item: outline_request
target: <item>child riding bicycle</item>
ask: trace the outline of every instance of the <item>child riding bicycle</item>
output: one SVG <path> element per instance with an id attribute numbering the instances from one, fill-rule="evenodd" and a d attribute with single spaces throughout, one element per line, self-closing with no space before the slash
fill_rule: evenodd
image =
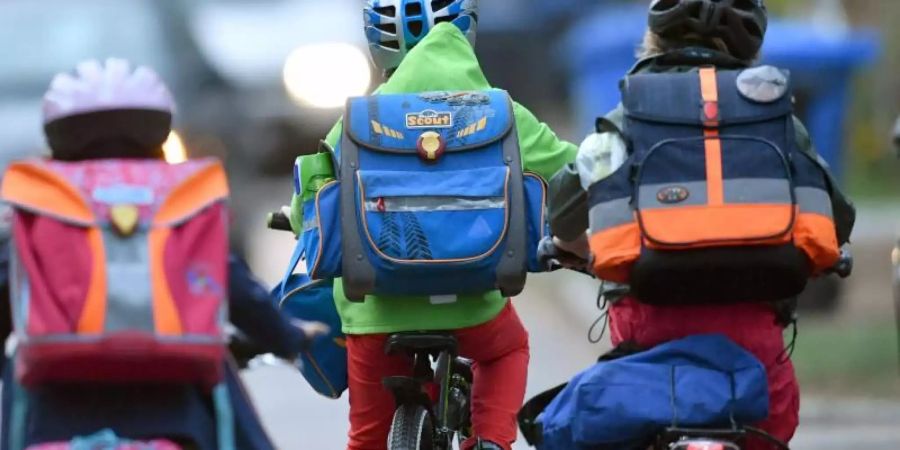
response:
<path id="1" fill-rule="evenodd" d="M 767 12 L 763 1 L 654 0 L 649 8 L 649 26 L 636 64 L 621 89 L 632 97 L 598 121 L 598 131 L 583 141 L 576 162 L 553 177 L 550 196 L 551 226 L 558 248 L 586 257 L 593 252 L 593 267 L 603 278 L 637 278 L 646 267 L 627 262 L 632 252 L 643 252 L 680 233 L 699 237 L 703 228 L 719 226 L 699 221 L 680 227 L 678 220 L 688 216 L 687 207 L 753 201 L 755 196 L 781 192 L 760 186 L 742 188 L 740 183 L 754 183 L 760 175 L 750 174 L 764 166 L 739 166 L 736 161 L 745 142 L 758 141 L 765 136 L 719 137 L 717 127 L 747 124 L 749 115 L 760 111 L 755 120 L 763 121 L 777 116 L 776 108 L 789 109 L 787 76 L 772 67 L 748 70 L 758 59 L 767 25 Z M 794 369 L 784 349 L 783 328 L 793 321 L 793 309 L 788 300 L 769 302 L 733 302 L 722 299 L 651 304 L 633 294 L 609 306 L 609 323 L 613 345 L 631 343 L 646 348 L 698 334 L 722 333 L 755 355 L 767 369 L 770 395 L 769 418 L 758 426 L 786 443 L 798 427 L 799 391 Z M 797 192 L 825 197 L 815 209 L 803 203 L 807 199 L 798 194 L 799 210 L 797 224 L 822 235 L 829 256 L 810 254 L 833 263 L 838 245 L 846 243 L 855 218 L 853 208 L 828 177 L 826 194 L 811 187 Z M 646 152 L 643 165 L 632 165 L 630 181 L 653 178 L 656 185 L 640 185 L 640 195 L 616 210 L 617 192 L 601 190 L 601 183 L 619 176 L 623 186 L 629 176 L 618 169 L 627 163 L 635 148 Z M 668 184 L 661 182 L 694 162 L 652 166 L 651 156 L 687 158 L 692 145 L 700 146 L 699 158 L 704 158 L 704 142 L 706 163 L 680 182 Z M 794 117 L 792 126 L 780 126 L 794 134 L 778 138 L 812 158 L 795 158 L 808 165 L 817 158 L 805 127 Z M 680 295 L 687 280 L 678 279 L 644 288 L 644 292 L 661 297 Z M 698 123 L 699 138 L 689 142 L 685 125 L 696 123 L 703 114 L 704 123 Z M 776 220 L 758 211 L 746 222 Z M 730 219 L 723 227 L 739 232 L 744 224 Z M 720 73 L 744 71 L 736 83 Z M 692 92 L 697 96 L 690 105 L 678 99 Z M 691 286 L 714 285 L 717 280 L 705 279 Z M 733 173 L 745 173 L 743 180 L 729 180 Z M 759 285 L 774 284 L 771 278 L 763 277 Z M 684 216 L 674 217 L 678 207 L 684 207 Z M 647 132 L 639 134 L 628 127 L 640 127 Z M 751 449 L 769 448 L 764 444 L 754 444 Z M 668 272 L 682 274 L 674 264 Z M 725 177 L 724 199 L 721 192 L 723 172 Z M 593 208 L 588 212 L 588 191 Z M 622 233 L 618 239 L 609 238 L 618 231 Z M 720 213 L 710 210 L 710 219 Z M 656 241 L 646 236 L 653 231 Z M 738 256 L 725 261 L 742 261 Z M 823 273 L 825 264 L 814 272 Z M 803 219 L 817 225 L 802 224 Z"/>
<path id="2" fill-rule="evenodd" d="M 475 436 L 462 446 L 471 450 L 480 441 L 481 449 L 509 449 L 516 438 L 516 413 L 524 397 L 529 354 L 527 334 L 510 301 L 497 291 L 468 295 L 454 295 L 441 297 L 370 295 L 362 303 L 350 302 L 339 280 L 335 283 L 334 296 L 347 338 L 349 366 L 350 414 L 349 450 L 381 450 L 385 448 L 395 404 L 391 393 L 381 383 L 388 376 L 413 375 L 409 359 L 399 355 L 385 356 L 385 344 L 389 334 L 410 331 L 452 331 L 458 341 L 460 355 L 474 360 L 474 378 L 472 416 Z M 366 32 L 374 63 L 387 74 L 387 81 L 377 89 L 376 94 L 408 94 L 438 91 L 487 91 L 492 89 L 481 70 L 473 49 L 477 22 L 477 2 L 472 0 L 421 1 L 415 0 L 369 0 L 365 6 Z M 515 103 L 513 110 L 524 169 L 545 177 L 554 173 L 575 155 L 575 147 L 558 139 L 552 131 L 521 105 Z M 342 136 L 342 123 L 338 123 L 325 139 L 331 147 L 337 146 Z M 292 211 L 292 225 L 295 231 L 301 228 L 299 201 L 295 196 Z M 402 134 L 378 125 L 377 132 L 395 139 Z M 479 93 L 466 102 L 489 98 Z M 383 203 L 372 208 L 386 208 Z"/>
<path id="3" fill-rule="evenodd" d="M 101 326 L 89 332 L 92 337 L 114 340 L 150 325 L 139 323 L 145 308 L 167 282 L 156 280 L 150 294 L 146 267 L 151 265 L 135 237 L 146 231 L 131 205 L 147 205 L 163 188 L 151 193 L 152 177 L 172 180 L 176 171 L 189 169 L 191 163 L 166 166 L 162 146 L 170 132 L 175 105 L 171 94 L 155 72 L 145 67 L 133 68 L 127 61 L 112 58 L 103 63 L 91 60 L 79 64 L 75 72 L 57 75 L 44 98 L 44 126 L 51 152 L 51 159 L 19 163 L 14 167 L 51 177 L 64 177 L 67 170 L 77 175 L 56 185 L 74 193 L 79 180 L 91 179 L 97 183 L 90 196 L 97 203 L 115 197 L 111 221 L 98 227 L 104 234 L 100 250 L 82 247 L 83 228 L 36 209 L 18 211 L 13 221 L 13 240 L 0 243 L 1 302 L 8 307 L 13 283 L 13 314 L 1 307 L 0 332 L 4 342 L 14 330 L 19 343 L 15 358 L 0 360 L 3 373 L 2 449 L 18 450 L 22 447 L 64 442 L 101 432 L 106 437 L 145 440 L 165 437 L 189 448 L 206 449 L 226 448 L 218 436 L 234 428 L 234 447 L 265 450 L 274 448 L 266 435 L 232 365 L 220 357 L 212 362 L 223 368 L 220 394 L 225 397 L 231 419 L 218 423 L 213 405 L 215 395 L 193 383 L 154 380 L 151 374 L 126 369 L 117 382 L 103 382 L 100 366 L 87 366 L 89 380 L 36 382 L 24 388 L 20 378 L 30 370 L 19 356 L 26 341 L 55 322 L 28 322 L 25 315 L 50 317 L 43 313 L 57 307 L 62 315 L 88 316 L 76 309 L 84 270 L 110 274 L 102 296 L 87 294 L 107 310 L 99 313 Z M 224 232 L 223 217 L 209 216 L 204 239 L 193 239 L 185 259 L 199 261 L 202 242 L 218 237 L 222 248 L 210 250 L 225 258 L 210 258 L 208 266 L 191 265 L 185 273 L 170 274 L 171 298 L 188 297 L 196 304 L 226 298 L 229 320 L 263 350 L 291 360 L 308 347 L 312 338 L 325 332 L 319 324 L 293 323 L 279 313 L 268 294 L 240 258 L 227 252 L 227 237 Z M 190 316 L 178 317 L 178 311 L 168 313 L 168 322 L 176 322 L 175 328 L 198 328 L 225 318 L 225 311 L 209 310 L 210 315 L 194 309 Z M 18 199 L 46 184 L 12 186 L 12 180 L 3 192 Z M 159 346 L 131 347 L 130 363 L 138 364 Z M 184 246 L 170 240 L 167 245 L 167 259 L 181 259 Z M 114 347 L 101 347 L 79 358 L 101 361 Z M 62 205 L 48 201 L 51 189 L 31 199 L 52 209 Z M 78 341 L 69 329 L 58 328 L 52 339 Z M 227 284 L 220 284 L 214 275 L 218 264 L 227 275 Z M 224 340 L 214 339 L 210 349 L 224 354 Z M 84 260 L 112 262 L 106 268 L 84 264 Z M 76 357 L 61 367 L 63 372 L 82 363 Z M 26 267 L 34 289 L 22 288 Z M 194 222 L 190 217 L 180 217 L 181 228 L 190 228 Z M 158 327 L 167 314 L 158 313 L 151 321 Z M 177 283 L 183 278 L 188 285 L 179 293 Z M 89 319 L 82 319 L 78 329 L 86 329 Z M 102 178 L 118 180 L 107 186 Z M 166 228 L 169 236 L 182 232 Z M 36 352 L 31 364 L 43 357 Z M 41 374 L 48 379 L 58 374 Z"/>

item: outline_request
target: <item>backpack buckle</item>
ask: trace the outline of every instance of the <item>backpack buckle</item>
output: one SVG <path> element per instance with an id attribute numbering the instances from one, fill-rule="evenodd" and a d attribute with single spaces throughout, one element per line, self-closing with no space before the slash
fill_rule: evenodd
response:
<path id="1" fill-rule="evenodd" d="M 707 101 L 703 103 L 702 114 L 702 118 L 704 126 L 711 128 L 715 128 L 719 126 L 719 106 L 717 101 Z"/>
<path id="2" fill-rule="evenodd" d="M 120 205 L 115 205 L 110 208 L 110 220 L 113 227 L 117 233 L 124 237 L 130 236 L 136 230 L 139 219 L 139 210 L 135 205 L 125 204 L 118 204 Z"/>
<path id="3" fill-rule="evenodd" d="M 701 120 L 705 127 L 710 128 L 716 128 L 719 126 L 720 116 L 717 75 L 715 67 L 704 67 L 699 70 L 700 86 L 702 101 L 702 107 Z"/>
<path id="4" fill-rule="evenodd" d="M 426 131 L 419 136 L 417 143 L 417 148 L 420 158 L 427 163 L 433 163 L 438 161 L 443 155 L 446 149 L 446 143 L 441 135 L 434 131 Z"/>

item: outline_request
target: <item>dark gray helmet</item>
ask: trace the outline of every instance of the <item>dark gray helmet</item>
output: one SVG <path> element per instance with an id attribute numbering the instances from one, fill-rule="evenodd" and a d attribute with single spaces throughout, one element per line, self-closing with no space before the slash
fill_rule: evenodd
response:
<path id="1" fill-rule="evenodd" d="M 648 23 L 651 30 L 662 37 L 676 39 L 690 33 L 695 33 L 705 38 L 718 38 L 723 41 L 732 55 L 741 59 L 750 59 L 756 56 L 762 46 L 768 23 L 766 7 L 763 0 L 654 0 L 650 7 Z"/>

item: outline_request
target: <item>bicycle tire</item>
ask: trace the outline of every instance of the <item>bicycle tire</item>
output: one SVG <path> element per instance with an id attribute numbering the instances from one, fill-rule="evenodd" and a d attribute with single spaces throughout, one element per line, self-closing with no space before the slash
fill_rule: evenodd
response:
<path id="1" fill-rule="evenodd" d="M 434 443 L 434 431 L 432 419 L 429 412 L 423 406 L 413 405 L 401 405 L 395 412 L 388 438 L 388 450 L 435 450 Z"/>

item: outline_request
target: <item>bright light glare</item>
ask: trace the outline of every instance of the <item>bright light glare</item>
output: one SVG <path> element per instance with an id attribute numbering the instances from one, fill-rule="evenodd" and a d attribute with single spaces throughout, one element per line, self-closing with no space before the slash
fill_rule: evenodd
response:
<path id="1" fill-rule="evenodd" d="M 171 131 L 167 139 L 163 145 L 163 149 L 166 162 L 170 164 L 176 164 L 184 162 L 187 160 L 187 154 L 186 149 L 180 136 L 175 131 Z"/>
<path id="2" fill-rule="evenodd" d="M 300 102 L 319 108 L 334 108 L 343 106 L 348 97 L 364 95 L 368 89 L 371 82 L 371 74 L 367 57 L 358 47 L 344 43 L 320 43 L 300 47 L 291 53 L 286 61 L 283 72 L 283 81 L 291 97 Z"/>

